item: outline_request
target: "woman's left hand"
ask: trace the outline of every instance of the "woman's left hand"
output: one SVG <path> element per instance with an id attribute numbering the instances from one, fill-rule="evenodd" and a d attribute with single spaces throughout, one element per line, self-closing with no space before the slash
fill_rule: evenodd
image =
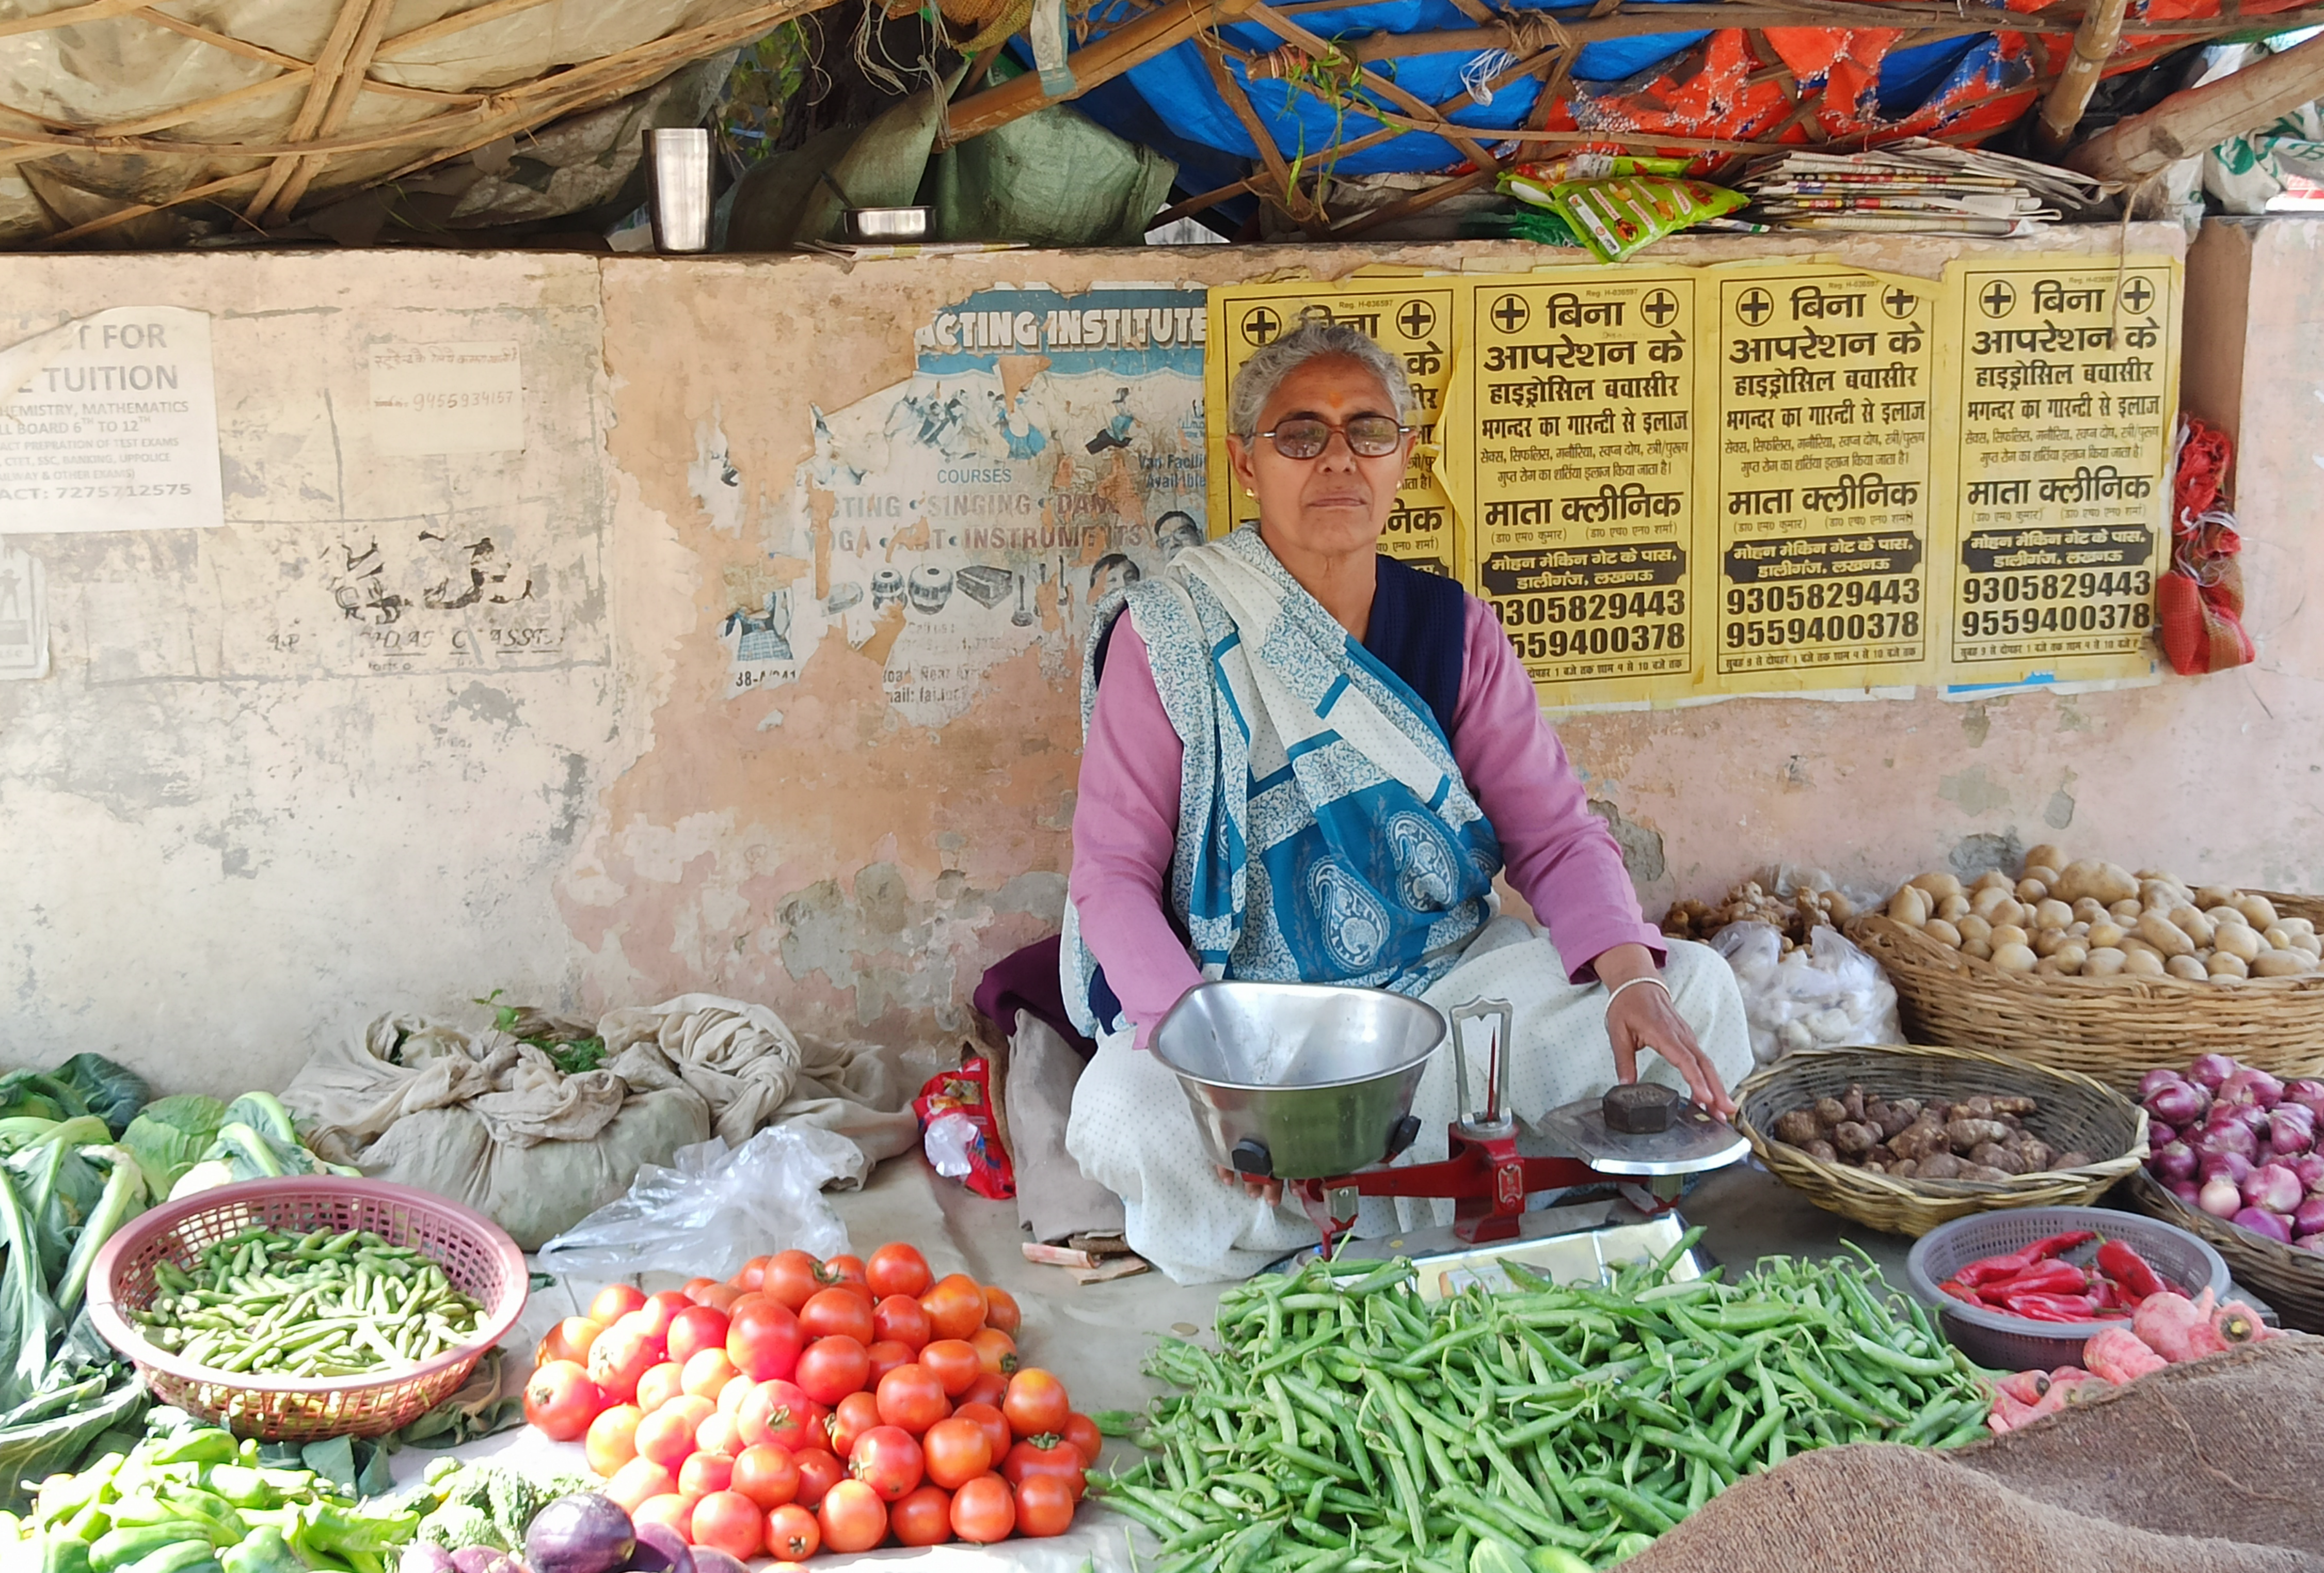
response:
<path id="1" fill-rule="evenodd" d="M 1618 1080 L 1628 1084 L 1637 1081 L 1640 1052 L 1650 1050 L 1682 1074 L 1694 1102 L 1722 1119 L 1732 1119 L 1737 1108 L 1717 1072 L 1665 987 L 1642 985 L 1623 990 L 1607 1007 L 1606 1022 Z M 1610 989 L 1632 977 L 1659 976 L 1652 954 L 1643 945 L 1619 945 L 1596 959 L 1600 981 Z"/>

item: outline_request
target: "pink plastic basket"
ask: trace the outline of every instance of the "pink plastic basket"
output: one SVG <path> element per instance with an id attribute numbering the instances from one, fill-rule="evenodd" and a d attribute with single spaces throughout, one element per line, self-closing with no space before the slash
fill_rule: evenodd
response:
<path id="1" fill-rule="evenodd" d="M 363 1179 L 303 1176 L 231 1184 L 158 1207 L 133 1221 L 105 1245 L 93 1266 L 88 1308 L 97 1330 L 135 1365 L 159 1401 L 222 1423 L 238 1434 L 267 1439 L 307 1440 L 344 1435 L 374 1436 L 397 1430 L 434 1408 L 464 1384 L 483 1356 L 515 1325 L 526 1302 L 530 1277 L 521 1252 L 507 1233 L 473 1210 L 419 1189 Z M 207 1247 L 256 1226 L 302 1235 L 321 1227 L 338 1232 L 370 1230 L 398 1245 L 416 1247 L 441 1267 L 453 1283 L 486 1308 L 478 1339 L 408 1369 L 345 1378 L 303 1378 L 218 1372 L 183 1360 L 148 1343 L 132 1315 L 152 1301 L 155 1266 L 164 1259 L 190 1271 Z"/>

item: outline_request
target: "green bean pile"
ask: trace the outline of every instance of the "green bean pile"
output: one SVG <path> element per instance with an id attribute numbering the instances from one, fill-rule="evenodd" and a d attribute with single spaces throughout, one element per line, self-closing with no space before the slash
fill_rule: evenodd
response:
<path id="1" fill-rule="evenodd" d="M 301 1236 L 255 1226 L 205 1249 L 193 1273 L 166 1261 L 155 1263 L 156 1298 L 137 1318 L 153 1344 L 213 1371 L 333 1378 L 409 1367 L 475 1338 L 484 1316 L 480 1303 L 454 1287 L 440 1267 L 413 1248 L 393 1245 L 376 1233 L 318 1230 Z"/>
<path id="2" fill-rule="evenodd" d="M 1892 1297 L 1870 1264 L 1769 1262 L 1735 1285 L 1667 1277 L 1692 1235 L 1660 1263 L 1626 1269 L 1611 1287 L 1550 1284 L 1512 1266 L 1519 1293 L 1471 1291 L 1433 1304 L 1413 1292 L 1409 1263 L 1391 1263 L 1353 1279 L 1321 1263 L 1229 1291 L 1218 1311 L 1219 1352 L 1166 1338 L 1147 1370 L 1185 1392 L 1159 1399 L 1139 1443 L 1152 1455 L 1119 1478 L 1092 1477 L 1089 1492 L 1163 1539 L 1162 1573 L 1207 1566 L 1227 1573 L 1330 1573 L 1340 1568 L 1462 1573 L 1472 1548 L 1490 1541 L 1534 1557 L 1534 1567 L 1608 1565 L 1637 1551 L 1730 1484 L 1804 1449 L 1866 1439 L 1951 1447 L 1982 1435 L 1988 1401 L 1969 1363 L 1947 1348 L 1917 1303 Z"/>

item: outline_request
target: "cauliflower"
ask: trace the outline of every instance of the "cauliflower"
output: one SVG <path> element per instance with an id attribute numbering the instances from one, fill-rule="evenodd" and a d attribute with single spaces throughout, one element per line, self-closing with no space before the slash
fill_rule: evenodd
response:
<path id="1" fill-rule="evenodd" d="M 484 1546 L 505 1551 L 511 1549 L 490 1516 L 479 1508 L 462 1504 L 447 1503 L 422 1520 L 416 1532 L 417 1541 L 439 1546 L 449 1551 L 474 1546 Z"/>
<path id="2" fill-rule="evenodd" d="M 487 1492 L 491 1515 L 507 1545 L 512 1549 L 523 1545 L 526 1530 L 547 1501 L 530 1480 L 512 1470 L 498 1469 L 491 1471 Z"/>

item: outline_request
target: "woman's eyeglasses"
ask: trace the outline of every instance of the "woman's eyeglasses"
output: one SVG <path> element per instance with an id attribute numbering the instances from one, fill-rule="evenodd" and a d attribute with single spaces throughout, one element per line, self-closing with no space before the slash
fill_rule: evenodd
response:
<path id="1" fill-rule="evenodd" d="M 1270 440 L 1280 456 L 1296 460 L 1310 460 L 1323 454 L 1335 431 L 1344 436 L 1351 451 L 1359 457 L 1376 458 L 1395 453 L 1410 429 L 1390 417 L 1379 414 L 1359 414 L 1339 426 L 1316 417 L 1300 416 L 1280 421 L 1274 429 L 1257 434 Z"/>

